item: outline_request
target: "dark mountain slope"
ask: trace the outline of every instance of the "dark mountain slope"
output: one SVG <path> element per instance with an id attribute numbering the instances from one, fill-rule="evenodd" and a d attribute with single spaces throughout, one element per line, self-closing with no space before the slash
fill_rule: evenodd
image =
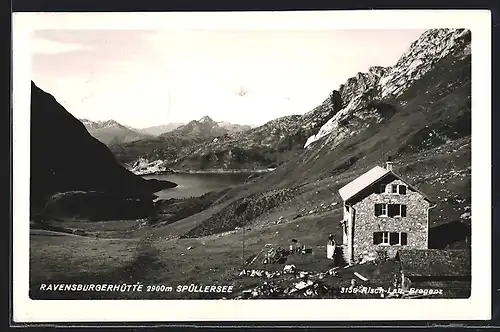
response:
<path id="1" fill-rule="evenodd" d="M 153 184 L 131 173 L 117 163 L 114 157 L 107 147 L 89 134 L 84 125 L 64 109 L 53 96 L 41 90 L 32 81 L 31 88 L 31 158 L 30 162 L 31 172 L 31 212 L 38 213 L 54 193 L 81 191 L 86 192 L 99 192 L 116 197 L 137 199 L 144 201 L 146 207 L 152 205 L 152 193 L 160 187 L 171 187 L 176 185 L 171 183 Z"/>

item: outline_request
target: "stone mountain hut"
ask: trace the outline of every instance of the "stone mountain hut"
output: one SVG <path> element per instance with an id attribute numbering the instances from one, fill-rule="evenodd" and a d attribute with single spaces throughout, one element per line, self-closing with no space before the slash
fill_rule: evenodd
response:
<path id="1" fill-rule="evenodd" d="M 392 171 L 392 162 L 387 162 L 386 168 L 376 166 L 352 181 L 340 189 L 339 193 L 344 202 L 344 213 L 342 223 L 343 234 L 342 251 L 344 259 L 347 263 L 352 263 L 360 259 L 372 260 L 380 253 L 390 257 L 395 255 L 400 248 L 428 249 L 429 215 L 429 209 L 434 207 L 428 197 L 401 177 Z"/>

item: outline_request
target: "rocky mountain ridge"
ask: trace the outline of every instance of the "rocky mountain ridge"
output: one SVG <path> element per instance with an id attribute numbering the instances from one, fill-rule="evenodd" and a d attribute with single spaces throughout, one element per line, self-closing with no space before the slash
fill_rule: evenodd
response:
<path id="1" fill-rule="evenodd" d="M 174 123 L 170 123 L 162 125 L 148 127 L 146 128 L 138 129 L 139 132 L 150 135 L 157 136 L 174 130 L 183 125 L 185 125 L 185 123 L 179 122 L 172 122 Z"/>
<path id="2" fill-rule="evenodd" d="M 198 120 L 193 120 L 184 125 L 181 126 L 170 132 L 160 135 L 160 137 L 180 136 L 192 139 L 196 141 L 199 140 L 207 139 L 223 135 L 229 132 L 228 130 L 219 126 L 218 123 L 213 120 L 208 116 L 205 116 Z"/>
<path id="3" fill-rule="evenodd" d="M 404 53 L 393 67 L 371 67 L 368 73 L 360 73 L 349 79 L 339 89 L 342 99 L 349 102 L 320 129 L 318 133 L 308 138 L 305 147 L 336 131 L 337 135 L 336 144 L 343 138 L 342 123 L 346 123 L 353 116 L 355 111 L 358 111 L 357 117 L 370 117 L 379 122 L 383 120 L 383 115 L 379 114 L 373 109 L 369 110 L 369 106 L 386 99 L 393 99 L 399 97 L 415 82 L 432 69 L 434 65 L 447 56 L 460 49 L 461 54 L 456 57 L 462 59 L 470 54 L 470 31 L 463 29 L 435 29 L 427 31 L 411 44 L 408 50 Z M 361 109 L 365 110 L 364 114 L 360 113 Z"/>
<path id="4" fill-rule="evenodd" d="M 157 136 L 170 132 L 182 126 L 184 126 L 188 123 L 182 122 L 173 122 L 171 123 L 139 129 L 136 129 L 138 132 L 150 135 Z M 248 125 L 233 124 L 227 121 L 218 121 L 217 124 L 220 127 L 225 129 L 229 132 L 238 132 L 245 131 L 251 129 L 256 126 Z M 201 119 L 197 121 L 202 122 Z"/>
<path id="5" fill-rule="evenodd" d="M 170 131 L 159 135 L 155 137 L 129 142 L 118 143 L 110 145 L 110 149 L 121 163 L 129 165 L 146 160 L 150 162 L 155 162 L 159 160 L 169 165 L 180 159 L 184 158 L 192 146 L 202 145 L 216 138 L 224 136 L 237 135 L 249 130 L 250 126 L 244 125 L 232 124 L 224 121 L 216 122 L 207 115 L 198 120 L 193 120 Z"/>
<path id="6" fill-rule="evenodd" d="M 216 123 L 219 124 L 217 125 L 227 130 L 232 133 L 239 132 L 243 132 L 251 129 L 256 127 L 253 125 L 246 125 L 234 124 L 230 122 L 224 121 L 220 121 Z"/>
<path id="7" fill-rule="evenodd" d="M 313 144 L 326 144 L 332 149 L 348 137 L 354 136 L 370 126 L 377 126 L 391 118 L 406 101 L 402 100 L 400 105 L 393 102 L 432 69 L 442 60 L 456 53 L 455 59 L 460 60 L 470 55 L 470 31 L 462 29 L 436 29 L 427 31 L 411 44 L 395 65 L 391 67 L 372 66 L 367 73 L 358 73 L 330 93 L 328 97 L 319 106 L 304 114 L 287 116 L 273 120 L 261 126 L 242 132 L 231 132 L 218 131 L 211 135 L 198 136 L 198 140 L 185 141 L 168 145 L 178 149 L 166 151 L 159 143 L 154 153 L 146 153 L 142 156 L 151 161 L 161 159 L 166 167 L 181 169 L 259 169 L 277 166 L 300 154 L 304 148 L 308 148 Z M 176 139 L 181 141 L 184 134 L 180 132 Z"/>
<path id="8" fill-rule="evenodd" d="M 335 137 L 331 137 L 328 144 L 333 148 L 349 135 L 355 135 L 371 124 L 377 124 L 388 119 L 397 111 L 392 104 L 381 101 L 396 98 L 417 80 L 427 73 L 436 63 L 467 43 L 470 32 L 462 29 L 435 29 L 427 31 L 417 39 L 392 67 L 372 66 L 366 74 L 360 72 L 333 91 L 321 105 L 303 115 L 293 115 L 273 120 L 259 127 L 240 133 L 218 132 L 215 138 L 186 146 L 175 154 L 175 158 L 163 160 L 166 164 L 176 168 L 253 168 L 273 167 L 285 161 L 302 148 L 306 148 L 315 142 L 335 132 Z M 365 124 L 355 128 L 353 119 L 357 119 Z M 470 46 L 464 46 L 463 57 L 470 53 Z"/>
<path id="9" fill-rule="evenodd" d="M 300 173 L 302 168 L 308 168 L 311 173 L 321 173 L 338 168 L 338 172 L 351 167 L 360 162 L 364 164 L 375 163 L 389 155 L 402 158 L 405 154 L 414 153 L 459 139 L 470 135 L 470 31 L 461 29 L 442 29 L 426 31 L 403 55 L 394 67 L 379 71 L 378 78 L 370 80 L 372 86 L 366 86 L 364 76 L 359 74 L 354 78 L 363 78 L 359 84 L 357 79 L 350 79 L 352 89 L 347 89 L 341 86 L 340 90 L 344 93 L 342 109 L 326 122 L 318 132 L 310 137 L 300 161 L 292 161 L 296 166 L 294 172 Z M 425 59 L 421 57 L 421 65 L 417 67 L 411 66 L 413 56 L 423 53 L 429 55 Z M 407 81 L 400 82 L 395 73 L 409 73 L 408 67 L 413 73 Z M 402 86 L 402 88 L 388 97 L 381 91 L 388 91 L 387 87 Z M 429 45 L 442 45 L 447 47 L 439 46 L 436 50 L 446 50 L 446 56 L 435 50 L 428 50 Z M 355 89 L 357 85 L 365 86 L 366 90 Z M 396 81 L 387 80 L 386 77 L 396 77 Z M 330 164 L 323 162 L 331 158 Z"/>
<path id="10" fill-rule="evenodd" d="M 142 133 L 137 129 L 123 125 L 114 120 L 97 121 L 93 121 L 86 119 L 79 119 L 84 125 L 90 134 L 97 139 L 103 143 L 109 146 L 109 145 L 132 142 L 143 139 L 151 138 L 152 136 L 148 134 Z"/>
<path id="11" fill-rule="evenodd" d="M 154 153 L 141 156 L 151 161 L 161 159 L 168 168 L 199 170 L 208 169 L 265 169 L 274 167 L 302 148 L 308 136 L 312 134 L 322 126 L 341 106 L 341 99 L 338 91 L 333 91 L 321 105 L 302 116 L 296 115 L 282 117 L 271 121 L 261 126 L 242 131 L 232 132 L 214 127 L 215 121 L 211 120 L 206 122 L 191 121 L 189 126 L 181 127 L 170 133 L 162 136 L 163 139 L 177 140 L 178 143 L 169 144 L 170 147 L 175 146 L 179 147 L 176 151 L 163 149 L 160 142 L 155 146 Z M 203 131 L 204 126 L 212 129 Z M 188 141 L 186 137 L 195 138 Z M 118 151 L 117 146 L 113 151 Z"/>

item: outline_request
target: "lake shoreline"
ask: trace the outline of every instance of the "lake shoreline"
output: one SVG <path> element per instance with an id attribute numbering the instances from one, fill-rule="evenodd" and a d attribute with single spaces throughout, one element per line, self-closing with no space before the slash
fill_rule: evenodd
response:
<path id="1" fill-rule="evenodd" d="M 270 168 L 266 169 L 219 169 L 197 170 L 186 170 L 172 169 L 168 169 L 164 171 L 156 171 L 148 172 L 134 173 L 135 175 L 140 176 L 164 175 L 175 174 L 236 174 L 240 173 L 245 174 L 255 174 L 266 173 L 271 172 L 275 170 L 275 168 Z"/>
<path id="2" fill-rule="evenodd" d="M 237 173 L 246 174 L 255 174 L 266 173 L 274 171 L 276 169 L 272 168 L 274 169 L 235 169 L 226 170 L 222 169 L 204 170 L 172 170 L 171 174 L 172 173 L 177 174 L 239 174 Z M 168 175 L 168 172 L 164 173 Z"/>
<path id="3" fill-rule="evenodd" d="M 159 199 L 195 197 L 200 196 L 210 191 L 217 191 L 245 183 L 251 179 L 267 173 L 263 172 L 245 172 L 241 171 L 237 172 L 199 172 L 183 172 L 169 173 L 161 175 L 157 174 L 143 176 L 144 179 L 149 180 L 153 179 L 161 181 L 167 180 L 178 185 L 176 187 L 160 190 L 155 192 L 155 196 Z"/>

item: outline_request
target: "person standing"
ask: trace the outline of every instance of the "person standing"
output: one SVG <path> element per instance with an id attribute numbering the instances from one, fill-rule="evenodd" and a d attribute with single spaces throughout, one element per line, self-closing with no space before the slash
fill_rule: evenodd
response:
<path id="1" fill-rule="evenodd" d="M 333 234 L 329 234 L 329 236 L 327 244 L 327 258 L 330 259 L 334 259 L 335 249 L 336 245 L 333 236 Z"/>

